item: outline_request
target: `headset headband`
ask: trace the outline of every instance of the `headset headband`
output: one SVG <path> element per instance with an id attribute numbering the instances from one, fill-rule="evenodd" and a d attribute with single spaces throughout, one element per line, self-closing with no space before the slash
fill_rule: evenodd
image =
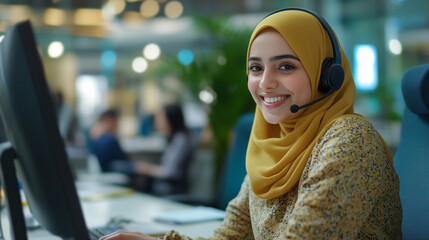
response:
<path id="1" fill-rule="evenodd" d="M 314 12 L 307 9 L 292 7 L 294 8 L 285 8 L 277 10 L 271 13 L 264 17 L 264 19 L 270 16 L 279 12 L 290 10 L 296 10 L 305 12 L 310 14 L 314 16 L 320 23 L 328 34 L 328 35 L 330 39 L 333 51 L 333 55 L 334 63 L 339 64 L 341 67 L 341 54 L 338 42 L 337 41 L 336 37 L 332 29 L 325 19 Z"/>

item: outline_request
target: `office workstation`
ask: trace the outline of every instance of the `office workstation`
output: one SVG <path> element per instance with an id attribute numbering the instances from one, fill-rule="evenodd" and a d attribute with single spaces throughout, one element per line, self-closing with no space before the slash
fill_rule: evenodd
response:
<path id="1" fill-rule="evenodd" d="M 427 43 L 427 4 L 424 0 L 367 2 L 366 12 L 351 1 L 333 0 L 299 2 L 251 1 L 244 0 L 237 4 L 226 1 L 198 3 L 194 1 L 95 1 L 88 5 L 85 1 L 47 1 L 0 5 L 0 47 L 1 181 L 5 199 L 1 213 L 1 227 L 7 239 L 90 239 L 95 230 L 103 231 L 97 238 L 119 229 L 170 239 L 206 237 L 263 239 L 349 236 L 363 239 L 375 235 L 391 238 L 411 239 L 428 237 L 429 203 L 425 178 L 427 131 L 429 73 Z M 164 108 L 175 104 L 180 107 L 180 118 Z M 102 123 L 103 113 L 114 111 L 114 117 Z M 111 237 L 121 239 L 130 233 L 124 232 Z M 153 4 L 161 12 L 149 13 Z M 286 81 L 295 78 L 298 86 Z"/>
<path id="2" fill-rule="evenodd" d="M 224 213 L 215 209 L 205 209 L 176 202 L 137 192 L 130 189 L 111 185 L 91 183 L 87 183 L 78 182 L 77 187 L 81 202 L 82 209 L 87 226 L 93 229 L 105 229 L 108 225 L 113 229 L 119 228 L 131 231 L 137 231 L 156 236 L 161 236 L 172 229 L 179 231 L 193 238 L 198 237 L 209 237 L 212 233 L 220 224 Z M 38 222 L 34 222 L 30 211 L 28 205 L 24 204 L 24 214 L 29 224 L 27 229 L 28 239 L 40 240 L 61 239 L 40 226 Z M 2 214 L 2 226 L 5 239 L 12 239 L 10 235 L 10 224 L 6 209 Z"/>

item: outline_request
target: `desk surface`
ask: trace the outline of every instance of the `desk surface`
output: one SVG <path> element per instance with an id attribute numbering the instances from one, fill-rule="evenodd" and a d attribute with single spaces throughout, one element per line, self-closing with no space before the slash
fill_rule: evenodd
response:
<path id="1" fill-rule="evenodd" d="M 133 154 L 134 153 L 148 152 L 151 153 L 161 153 L 165 150 L 166 144 L 167 146 L 166 140 L 164 137 L 155 135 L 156 136 L 146 137 L 139 137 L 120 139 L 120 143 L 123 148 L 125 152 Z"/>
<path id="2" fill-rule="evenodd" d="M 127 226 L 127 230 L 136 231 L 140 231 L 148 233 L 154 233 L 165 232 L 174 229 L 181 233 L 191 237 L 207 237 L 212 235 L 214 229 L 220 225 L 220 220 L 200 222 L 189 224 L 176 224 L 157 222 L 153 220 L 154 216 L 161 212 L 171 211 L 192 208 L 191 206 L 141 193 L 136 192 L 132 193 L 122 188 L 91 183 L 87 184 L 78 183 L 77 185 L 87 226 L 90 228 L 104 226 L 107 222 L 113 218 L 127 219 L 132 221 Z M 29 239 L 39 240 L 40 239 L 49 240 L 60 239 L 39 228 L 38 230 L 32 230 L 28 232 Z M 5 232 L 5 236 L 9 236 L 9 228 L 7 215 L 2 213 L 2 227 Z M 24 206 L 24 210 L 28 215 L 28 209 Z"/>

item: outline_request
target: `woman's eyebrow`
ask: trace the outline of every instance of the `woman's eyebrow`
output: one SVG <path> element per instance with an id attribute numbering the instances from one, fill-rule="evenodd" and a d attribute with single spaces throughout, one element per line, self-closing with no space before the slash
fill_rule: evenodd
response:
<path id="1" fill-rule="evenodd" d="M 287 54 L 284 55 L 282 55 L 274 56 L 270 58 L 269 57 L 269 61 L 275 61 L 289 58 L 292 59 L 299 61 L 301 60 L 297 57 L 293 55 Z M 261 61 L 263 60 L 259 57 L 249 57 L 248 61 L 250 62 L 251 61 Z"/>
<path id="2" fill-rule="evenodd" d="M 248 61 L 250 62 L 251 61 L 262 61 L 262 59 L 258 57 L 249 57 Z"/>
<path id="3" fill-rule="evenodd" d="M 269 61 L 276 61 L 278 60 L 290 58 L 295 60 L 299 61 L 301 60 L 297 57 L 293 55 L 287 54 L 283 55 L 274 56 L 270 58 L 269 57 Z"/>

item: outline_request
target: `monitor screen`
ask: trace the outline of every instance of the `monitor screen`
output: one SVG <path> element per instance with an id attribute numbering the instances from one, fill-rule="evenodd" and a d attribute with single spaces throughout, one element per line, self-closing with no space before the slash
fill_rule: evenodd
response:
<path id="1" fill-rule="evenodd" d="M 16 24 L 8 30 L 0 44 L 0 112 L 6 131 L 7 139 L 15 152 L 16 157 L 14 161 L 18 178 L 23 187 L 31 212 L 43 227 L 52 233 L 64 239 L 89 239 L 87 230 L 71 170 L 67 158 L 64 144 L 60 135 L 53 101 L 45 77 L 41 60 L 39 56 L 32 27 L 29 21 L 24 21 Z"/>

